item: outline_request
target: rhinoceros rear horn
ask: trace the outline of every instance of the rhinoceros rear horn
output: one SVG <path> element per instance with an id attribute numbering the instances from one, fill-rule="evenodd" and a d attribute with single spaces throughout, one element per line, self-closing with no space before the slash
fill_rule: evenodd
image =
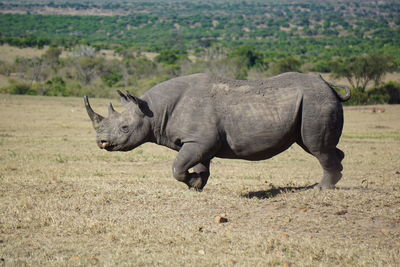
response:
<path id="1" fill-rule="evenodd" d="M 112 104 L 113 103 L 110 103 L 108 109 L 108 116 L 112 116 L 110 115 L 118 113 L 114 108 Z"/>
<path id="2" fill-rule="evenodd" d="M 93 109 L 91 107 L 87 96 L 84 96 L 84 101 L 87 112 L 89 116 L 93 123 L 94 128 L 96 128 L 99 123 L 104 119 L 104 117 L 100 115 L 93 111 Z"/>

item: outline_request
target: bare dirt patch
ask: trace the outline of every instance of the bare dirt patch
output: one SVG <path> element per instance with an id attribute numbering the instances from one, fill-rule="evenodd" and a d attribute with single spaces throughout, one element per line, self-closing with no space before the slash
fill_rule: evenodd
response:
<path id="1" fill-rule="evenodd" d="M 0 95 L 0 211 L 0 265 L 74 265 L 207 266 L 226 265 L 251 266 L 284 265 L 395 266 L 400 264 L 400 119 L 400 106 L 383 106 L 385 113 L 372 113 L 365 109 L 346 108 L 345 113 L 345 125 L 344 134 L 339 147 L 346 153 L 344 178 L 338 185 L 338 190 L 320 191 L 307 189 L 321 179 L 321 170 L 315 159 L 294 146 L 284 153 L 267 161 L 253 162 L 215 159 L 212 164 L 212 177 L 202 193 L 189 190 L 171 177 L 171 165 L 176 153 L 167 149 L 149 144 L 127 153 L 111 153 L 97 149 L 94 140 L 94 132 L 84 109 L 82 99 Z M 92 104 L 99 112 L 106 113 L 108 99 L 93 99 Z"/>

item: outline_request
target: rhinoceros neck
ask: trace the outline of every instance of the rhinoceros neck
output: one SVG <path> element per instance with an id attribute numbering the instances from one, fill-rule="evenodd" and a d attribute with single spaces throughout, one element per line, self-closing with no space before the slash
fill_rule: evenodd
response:
<path id="1" fill-rule="evenodd" d="M 179 150 L 179 148 L 174 144 L 173 140 L 169 140 L 167 133 L 167 127 L 170 120 L 170 117 L 175 106 L 175 103 L 170 98 L 166 98 L 156 93 L 148 92 L 140 98 L 147 102 L 150 109 L 152 113 L 152 117 L 147 117 L 150 123 L 149 142 L 156 143 L 168 147 L 172 149 Z"/>

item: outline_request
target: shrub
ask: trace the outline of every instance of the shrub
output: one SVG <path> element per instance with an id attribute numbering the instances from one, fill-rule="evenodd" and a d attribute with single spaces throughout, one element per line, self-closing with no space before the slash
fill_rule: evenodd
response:
<path id="1" fill-rule="evenodd" d="M 368 94 L 371 101 L 370 102 L 382 103 L 395 104 L 400 104 L 400 83 L 399 83 L 391 81 L 386 83 L 381 86 L 373 88 L 372 90 L 368 91 Z"/>
<path id="2" fill-rule="evenodd" d="M 310 70 L 317 72 L 328 73 L 332 71 L 331 67 L 330 62 L 324 61 L 320 61 L 313 64 L 313 68 Z"/>
<path id="3" fill-rule="evenodd" d="M 180 51 L 174 50 L 162 50 L 158 56 L 155 59 L 156 62 L 161 62 L 167 64 L 176 64 L 180 57 L 179 52 Z"/>
<path id="4" fill-rule="evenodd" d="M 109 87 L 113 87 L 115 85 L 120 81 L 121 81 L 123 77 L 122 74 L 116 73 L 111 73 L 101 78 L 104 84 L 105 84 Z"/>
<path id="5" fill-rule="evenodd" d="M 352 95 L 350 99 L 346 104 L 351 105 L 379 104 L 400 104 L 400 83 L 394 82 L 390 82 L 386 83 L 381 86 L 373 88 L 367 91 L 362 88 L 358 88 L 352 89 Z"/>
<path id="6" fill-rule="evenodd" d="M 301 62 L 295 58 L 291 57 L 287 57 L 289 58 L 284 58 L 276 62 L 272 65 L 272 70 L 271 70 L 274 75 L 286 72 L 297 71 L 295 72 L 300 72 L 301 64 Z"/>
<path id="7" fill-rule="evenodd" d="M 42 92 L 43 95 L 56 96 L 69 96 L 69 94 L 67 91 L 67 89 L 65 81 L 60 77 L 53 77 L 52 79 L 47 81 L 43 87 Z"/>
<path id="8" fill-rule="evenodd" d="M 3 88 L 2 91 L 6 93 L 12 94 L 29 95 L 37 95 L 37 91 L 34 90 L 31 85 L 30 85 L 26 83 L 21 83 L 13 82 L 12 84 L 7 87 Z"/>
<path id="9" fill-rule="evenodd" d="M 351 97 L 349 101 L 345 102 L 346 105 L 363 105 L 368 104 L 368 93 L 362 88 L 352 88 L 351 91 Z"/>
<path id="10" fill-rule="evenodd" d="M 5 76 L 10 76 L 11 73 L 15 72 L 16 66 L 14 64 L 10 64 L 2 61 L 0 61 L 0 74 L 7 75 Z"/>

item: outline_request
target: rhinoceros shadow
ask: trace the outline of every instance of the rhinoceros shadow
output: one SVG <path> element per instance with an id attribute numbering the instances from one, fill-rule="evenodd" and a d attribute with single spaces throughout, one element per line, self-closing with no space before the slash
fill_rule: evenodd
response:
<path id="1" fill-rule="evenodd" d="M 289 186 L 287 187 L 275 187 L 268 190 L 255 191 L 242 194 L 241 196 L 245 198 L 252 199 L 252 198 L 263 199 L 267 199 L 272 198 L 280 194 L 289 192 L 293 192 L 309 190 L 314 188 L 317 184 L 313 184 L 313 185 L 294 187 Z"/>

